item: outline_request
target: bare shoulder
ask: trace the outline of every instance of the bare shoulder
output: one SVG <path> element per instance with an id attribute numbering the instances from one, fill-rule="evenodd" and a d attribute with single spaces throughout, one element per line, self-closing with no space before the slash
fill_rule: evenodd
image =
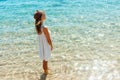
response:
<path id="1" fill-rule="evenodd" d="M 43 30 L 46 35 L 48 32 L 48 28 L 46 27 L 44 27 Z"/>
<path id="2" fill-rule="evenodd" d="M 47 29 L 48 31 L 48 27 L 46 25 L 43 29 L 46 31 Z"/>

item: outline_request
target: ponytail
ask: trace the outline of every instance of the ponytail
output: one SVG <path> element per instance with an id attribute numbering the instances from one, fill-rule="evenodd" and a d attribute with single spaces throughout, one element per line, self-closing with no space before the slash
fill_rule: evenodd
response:
<path id="1" fill-rule="evenodd" d="M 35 23 L 36 30 L 38 34 L 41 34 L 41 28 L 42 22 L 40 20 L 36 20 Z"/>
<path id="2" fill-rule="evenodd" d="M 42 22 L 41 21 L 42 13 L 38 11 L 34 14 L 35 24 L 36 30 L 38 34 L 41 34 L 41 28 Z"/>

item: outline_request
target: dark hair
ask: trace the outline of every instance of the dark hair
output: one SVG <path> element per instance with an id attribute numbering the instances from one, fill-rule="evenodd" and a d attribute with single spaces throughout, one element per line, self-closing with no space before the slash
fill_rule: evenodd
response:
<path id="1" fill-rule="evenodd" d="M 42 12 L 39 12 L 38 9 L 34 15 L 35 23 L 36 30 L 38 34 L 41 34 L 41 28 L 42 22 L 40 22 L 42 17 Z M 41 23 L 38 23 L 39 22 Z"/>

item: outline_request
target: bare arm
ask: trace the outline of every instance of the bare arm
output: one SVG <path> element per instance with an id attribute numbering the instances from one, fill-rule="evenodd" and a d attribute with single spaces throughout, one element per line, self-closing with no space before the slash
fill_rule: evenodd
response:
<path id="1" fill-rule="evenodd" d="M 50 36 L 50 35 L 47 28 L 43 28 L 43 30 L 47 39 L 47 40 L 51 47 L 51 51 L 53 48 L 52 42 Z"/>

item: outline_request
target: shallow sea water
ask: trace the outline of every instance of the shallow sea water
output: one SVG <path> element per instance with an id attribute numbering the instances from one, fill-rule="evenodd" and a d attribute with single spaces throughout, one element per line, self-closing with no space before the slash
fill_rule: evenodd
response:
<path id="1" fill-rule="evenodd" d="M 42 73 L 42 65 L 38 55 L 37 36 L 35 31 L 33 15 L 36 9 L 43 10 L 46 12 L 47 19 L 44 24 L 50 29 L 51 35 L 54 47 L 54 49 L 51 54 L 51 58 L 49 62 L 49 66 L 51 71 L 51 75 L 46 76 L 46 80 L 84 80 L 119 80 L 120 78 L 120 40 L 120 22 L 119 24 L 120 18 L 120 0 L 73 0 L 75 1 L 69 0 L 48 0 L 50 1 L 45 0 L 41 1 L 37 0 L 13 0 L 15 1 L 9 0 L 0 0 L 0 14 L 1 12 L 0 21 L 0 80 L 41 80 L 45 77 Z"/>

